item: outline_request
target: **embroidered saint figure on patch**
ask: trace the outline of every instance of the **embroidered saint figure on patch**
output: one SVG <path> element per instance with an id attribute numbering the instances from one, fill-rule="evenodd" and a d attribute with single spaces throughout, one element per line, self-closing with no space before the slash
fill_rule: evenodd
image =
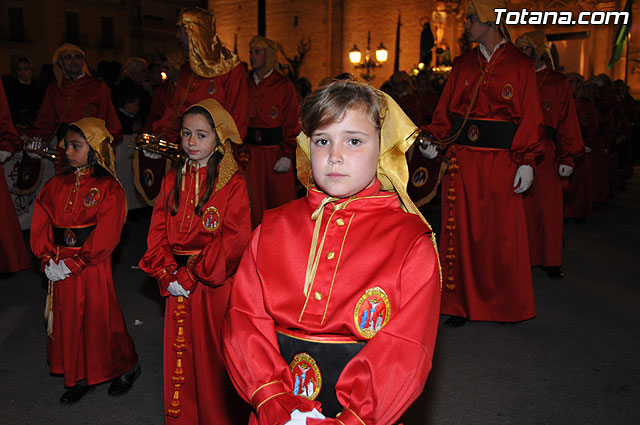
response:
<path id="1" fill-rule="evenodd" d="M 211 206 L 206 209 L 202 215 L 202 224 L 205 229 L 210 232 L 214 232 L 219 229 L 220 219 L 220 214 L 215 207 Z"/>
<path id="2" fill-rule="evenodd" d="M 94 207 L 97 203 L 98 202 L 100 197 L 100 193 L 98 189 L 96 188 L 91 188 L 87 194 L 85 195 L 83 203 L 85 207 L 90 208 Z"/>
<path id="3" fill-rule="evenodd" d="M 289 366 L 291 371 L 294 382 L 293 394 L 299 396 L 312 400 L 314 400 L 319 394 L 322 384 L 322 380 L 321 373 L 314 358 L 306 353 L 300 353 L 295 355 Z"/>
<path id="4" fill-rule="evenodd" d="M 391 313 L 391 309 L 388 297 L 384 290 L 379 287 L 367 289 L 358 302 L 354 311 L 354 319 L 357 330 L 362 336 L 369 339 L 373 337 L 382 327 L 388 323 Z"/>

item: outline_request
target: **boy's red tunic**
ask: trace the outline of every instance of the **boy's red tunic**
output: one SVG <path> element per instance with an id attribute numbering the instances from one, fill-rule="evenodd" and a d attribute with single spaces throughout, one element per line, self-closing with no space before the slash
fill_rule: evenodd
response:
<path id="1" fill-rule="evenodd" d="M 229 182 L 212 195 L 204 207 L 202 217 L 195 215 L 195 167 L 190 167 L 185 176 L 178 213 L 172 217 L 165 204 L 175 184 L 175 171 L 169 172 L 164 178 L 161 191 L 155 204 L 147 242 L 148 248 L 140 262 L 141 269 L 158 280 L 161 294 L 166 297 L 163 359 L 165 414 L 171 410 L 175 392 L 173 378 L 176 372 L 177 352 L 174 348 L 179 327 L 174 313 L 184 307 L 183 328 L 185 347 L 181 355 L 184 381 L 179 390 L 179 414 L 165 417 L 166 424 L 233 424 L 248 419 L 233 405 L 231 397 L 236 396 L 228 380 L 221 353 L 221 330 L 230 290 L 230 280 L 234 274 L 250 235 L 250 220 L 247 191 L 244 179 L 236 172 Z M 175 280 L 192 293 L 181 303 L 178 297 L 172 296 L 166 291 L 169 283 Z M 173 253 L 198 253 L 186 266 L 179 267 Z M 201 195 L 206 181 L 207 167 L 203 167 L 197 172 Z"/>
<path id="2" fill-rule="evenodd" d="M 188 62 L 181 67 L 174 95 L 167 105 L 161 118 L 152 125 L 153 132 L 165 140 L 174 141 L 178 139 L 183 114 L 188 107 L 204 99 L 212 98 L 218 101 L 232 116 L 237 126 L 238 132 L 242 138 L 246 134 L 248 118 L 248 96 L 245 73 L 242 64 L 238 64 L 230 71 L 222 75 L 208 78 L 202 77 L 193 72 Z"/>
<path id="3" fill-rule="evenodd" d="M 0 164 L 0 215 L 0 249 L 0 272 L 16 272 L 30 267 L 29 255 L 22 235 L 21 228 L 6 180 L 2 164 Z M 13 125 L 3 86 L 0 81 L 0 151 L 12 152 L 21 149 L 22 142 Z"/>
<path id="4" fill-rule="evenodd" d="M 113 282 L 111 254 L 119 242 L 126 215 L 126 197 L 120 183 L 111 176 L 100 178 L 90 177 L 88 169 L 74 174 L 56 175 L 44 185 L 35 203 L 31 232 L 31 246 L 34 253 L 41 261 L 43 270 L 49 259 L 64 260 L 71 272 L 70 276 L 53 284 L 53 336 L 47 339 L 50 370 L 52 374 L 64 374 L 65 386 L 75 386 L 77 381 L 83 379 L 90 385 L 108 381 L 123 374 L 135 366 L 138 360 L 133 341 L 129 335 L 117 300 Z M 81 247 L 63 247 L 54 243 L 52 226 L 71 229 L 92 225 L 96 226 Z"/>
<path id="5" fill-rule="evenodd" d="M 573 94 L 568 79 L 560 73 L 545 67 L 536 73 L 539 96 L 546 131 L 555 133 L 556 141 L 552 140 L 550 133 L 543 139 L 544 155 L 537 164 L 533 184 L 524 198 L 524 202 L 527 225 L 531 266 L 562 266 L 563 221 L 563 181 L 567 183 L 567 178 L 560 177 L 558 169 L 560 164 L 576 167 L 573 159 L 584 154 L 584 147 L 573 99 Z"/>
<path id="6" fill-rule="evenodd" d="M 57 81 L 51 82 L 48 87 L 33 128 L 29 133 L 48 142 L 55 134 L 59 124 L 69 124 L 86 117 L 96 117 L 104 120 L 109 131 L 116 139 L 122 136 L 122 128 L 115 109 L 111 101 L 108 87 L 100 78 L 85 75 L 74 80 L 64 77 L 60 86 Z"/>
<path id="7" fill-rule="evenodd" d="M 439 245 L 443 268 L 443 292 L 441 313 L 465 317 L 472 320 L 514 322 L 535 317 L 535 310 L 528 247 L 527 234 L 522 195 L 514 193 L 513 183 L 518 165 L 534 166 L 536 157 L 542 153 L 541 137 L 542 125 L 533 61 L 508 42 L 497 48 L 488 64 L 478 47 L 455 59 L 451 73 L 440 99 L 431 124 L 425 128 L 440 140 L 451 135 L 454 116 L 465 117 L 483 69 L 490 67 L 485 74 L 468 118 L 516 123 L 517 127 L 510 149 L 485 148 L 452 144 L 446 152 L 452 166 L 442 180 L 442 233 Z"/>
<path id="8" fill-rule="evenodd" d="M 280 128 L 282 132 L 282 138 L 277 145 L 246 144 L 242 147 L 249 152 L 249 160 L 245 168 L 247 182 L 250 192 L 252 224 L 253 229 L 261 222 L 264 210 L 279 206 L 296 198 L 294 173 L 295 162 L 296 137 L 300 132 L 298 99 L 295 88 L 289 79 L 275 70 L 257 85 L 251 73 L 248 78 L 250 108 L 249 113 L 249 127 L 259 129 L 273 129 Z M 287 172 L 281 173 L 272 169 L 280 157 L 289 157 L 292 161 L 292 165 Z M 255 139 L 252 134 L 248 134 L 248 138 Z"/>
<path id="9" fill-rule="evenodd" d="M 279 208 L 265 212 L 263 223 L 254 233 L 236 274 L 224 331 L 224 354 L 230 376 L 243 398 L 257 410 L 250 423 L 285 424 L 294 408 L 308 412 L 317 402 L 292 394 L 294 383 L 289 366 L 282 357 L 276 338 L 276 326 L 310 337 L 346 338 L 367 343 L 345 366 L 335 386 L 337 398 L 343 409 L 339 419 L 346 425 L 366 423 L 387 424 L 396 420 L 420 394 L 431 367 L 440 303 L 440 280 L 437 256 L 427 227 L 418 217 L 401 211 L 396 193 L 381 191 L 378 181 L 358 194 L 353 199 L 327 203 L 321 211 L 318 245 L 319 260 L 316 275 L 306 297 L 304 291 L 308 256 L 315 224 L 311 217 L 327 195 L 311 187 L 306 198 L 293 201 Z M 357 323 L 359 303 L 367 291 L 381 289 L 390 308 L 385 310 L 387 323 L 370 339 L 364 336 Z"/>

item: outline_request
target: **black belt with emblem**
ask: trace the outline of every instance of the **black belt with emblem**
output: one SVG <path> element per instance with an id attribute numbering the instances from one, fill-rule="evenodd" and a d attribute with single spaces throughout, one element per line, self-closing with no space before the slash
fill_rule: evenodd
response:
<path id="1" fill-rule="evenodd" d="M 557 132 L 554 128 L 544 125 L 545 133 L 546 138 L 554 142 L 555 145 L 557 142 Z"/>
<path id="2" fill-rule="evenodd" d="M 281 127 L 271 128 L 248 127 L 246 136 L 244 140 L 244 144 L 255 145 L 260 145 L 264 146 L 271 145 L 280 145 L 282 141 L 283 137 L 283 131 Z"/>
<path id="3" fill-rule="evenodd" d="M 187 266 L 190 258 L 194 257 L 201 252 L 200 250 L 184 251 L 173 250 L 172 252 L 175 259 L 179 267 Z"/>
<path id="4" fill-rule="evenodd" d="M 86 241 L 92 232 L 96 227 L 96 225 L 89 225 L 91 226 L 71 227 L 62 227 L 52 226 L 53 240 L 56 245 L 67 247 L 81 247 Z"/>
<path id="5" fill-rule="evenodd" d="M 314 360 L 321 377 L 320 391 L 314 399 L 322 403 L 322 413 L 327 417 L 334 417 L 344 409 L 337 400 L 335 386 L 342 371 L 348 363 L 364 346 L 365 342 L 355 341 L 348 337 L 303 335 L 297 332 L 277 327 L 277 338 L 282 358 L 293 368 L 297 363 L 297 359 L 304 359 L 301 361 L 308 361 L 307 354 Z M 304 385 L 304 382 L 298 382 L 298 391 L 296 395 L 301 395 L 300 385 Z M 313 367 L 305 373 L 314 374 Z"/>
<path id="6" fill-rule="evenodd" d="M 476 147 L 500 149 L 511 149 L 513 139 L 517 129 L 517 125 L 509 121 L 501 121 L 474 119 L 468 119 L 454 144 Z M 452 134 L 456 134 L 464 120 L 462 116 L 453 116 Z"/>

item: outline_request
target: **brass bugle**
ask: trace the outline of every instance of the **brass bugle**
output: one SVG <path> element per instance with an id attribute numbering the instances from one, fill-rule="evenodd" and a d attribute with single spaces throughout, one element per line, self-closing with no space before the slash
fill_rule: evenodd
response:
<path id="1" fill-rule="evenodd" d="M 129 147 L 138 150 L 143 150 L 168 157 L 174 159 L 180 157 L 179 150 L 179 144 L 166 141 L 154 134 L 146 133 L 142 133 L 135 138 L 133 143 L 129 144 Z"/>
<path id="2" fill-rule="evenodd" d="M 51 146 L 38 137 L 27 138 L 22 149 L 26 152 L 39 154 L 39 156 L 48 158 L 54 160 L 58 157 L 58 153 L 55 147 Z"/>

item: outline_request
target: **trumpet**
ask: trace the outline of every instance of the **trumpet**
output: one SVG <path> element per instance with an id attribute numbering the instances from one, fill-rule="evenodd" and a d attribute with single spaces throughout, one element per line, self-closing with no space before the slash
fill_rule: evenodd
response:
<path id="1" fill-rule="evenodd" d="M 45 157 L 54 160 L 58 158 L 58 153 L 55 147 L 51 146 L 40 138 L 36 137 L 31 138 L 26 138 L 23 149 L 26 152 L 30 153 L 34 153 L 42 157 Z"/>
<path id="2" fill-rule="evenodd" d="M 137 150 L 146 150 L 146 151 L 165 156 L 171 159 L 175 159 L 180 157 L 179 148 L 179 144 L 167 141 L 154 134 L 146 133 L 142 133 L 135 138 L 134 142 L 128 146 Z"/>

